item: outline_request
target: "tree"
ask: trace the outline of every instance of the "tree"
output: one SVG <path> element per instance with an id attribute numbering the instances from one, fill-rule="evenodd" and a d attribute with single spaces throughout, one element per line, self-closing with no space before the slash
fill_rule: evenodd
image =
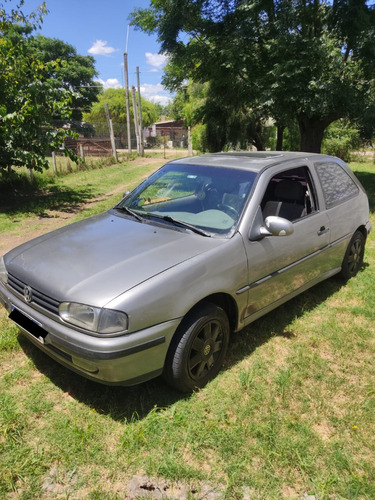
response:
<path id="1" fill-rule="evenodd" d="M 105 90 L 99 97 L 97 102 L 93 104 L 90 112 L 84 114 L 83 117 L 85 121 L 93 125 L 97 133 L 101 134 L 103 126 L 106 134 L 108 134 L 106 122 L 106 118 L 104 104 L 107 103 L 111 118 L 114 125 L 115 133 L 118 136 L 123 129 L 126 122 L 126 107 L 125 90 L 124 88 L 116 89 L 111 88 Z M 158 107 L 142 98 L 142 118 L 143 126 L 146 127 L 157 121 L 159 115 L 158 112 Z M 130 108 L 132 128 L 134 124 L 132 103 Z"/>
<path id="2" fill-rule="evenodd" d="M 72 96 L 72 112 L 71 119 L 77 121 L 81 121 L 83 113 L 89 111 L 92 103 L 97 101 L 97 97 L 102 91 L 102 86 L 93 80 L 98 74 L 94 66 L 94 58 L 91 56 L 84 56 L 77 54 L 76 49 L 71 45 L 57 39 L 47 38 L 41 35 L 39 35 L 30 39 L 30 43 L 37 59 L 45 64 L 58 60 L 62 62 L 58 65 L 53 65 L 46 73 L 45 78 L 52 79 L 56 82 L 63 88 L 71 92 Z"/>
<path id="3" fill-rule="evenodd" d="M 365 111 L 354 121 L 359 130 L 360 136 L 362 140 L 362 143 L 374 147 L 375 133 L 375 101 L 371 106 L 367 107 Z"/>
<path id="4" fill-rule="evenodd" d="M 241 114 L 257 124 L 272 116 L 281 132 L 287 123 L 296 120 L 299 126 L 302 150 L 319 152 L 325 128 L 335 120 L 345 117 L 353 119 L 360 116 L 375 100 L 374 78 L 375 74 L 375 46 L 373 42 L 375 31 L 375 10 L 368 0 L 335 0 L 331 3 L 319 0 L 304 0 L 297 2 L 286 0 L 153 0 L 150 8 L 135 10 L 132 15 L 132 23 L 143 31 L 157 33 L 161 46 L 161 51 L 169 54 L 169 73 L 164 81 L 170 88 L 177 88 L 185 78 L 189 77 L 195 81 L 210 83 L 210 100 L 225 117 Z"/>
<path id="5" fill-rule="evenodd" d="M 301 150 L 319 152 L 325 129 L 333 122 L 341 118 L 347 118 L 355 120 L 375 101 L 374 72 L 375 48 L 373 41 L 375 30 L 375 11 L 363 0 L 337 0 L 331 4 L 315 1 L 298 4 L 283 2 L 281 10 L 275 13 L 278 22 L 276 36 L 271 44 L 270 59 L 270 69 L 267 88 L 272 88 L 270 95 L 271 109 L 277 109 L 283 117 L 297 118 L 301 136 Z"/>
<path id="6" fill-rule="evenodd" d="M 57 129 L 51 126 L 52 119 L 57 116 L 68 119 L 71 113 L 72 92 L 61 87 L 58 81 L 44 76 L 48 74 L 52 74 L 59 69 L 60 65 L 58 61 L 41 62 L 36 56 L 30 41 L 31 35 L 40 24 L 46 11 L 45 4 L 28 16 L 24 16 L 20 10 L 13 10 L 8 14 L 0 3 L 0 152 L 0 170 L 25 165 L 31 168 L 39 170 L 47 166 L 48 162 L 45 157 L 47 151 L 58 149 L 70 133 L 63 129 Z M 20 7 L 24 3 L 20 0 Z"/>
<path id="7" fill-rule="evenodd" d="M 191 82 L 188 82 L 179 89 L 170 105 L 170 111 L 171 117 L 175 120 L 184 120 L 186 126 L 188 127 L 193 125 L 201 120 L 201 110 L 207 99 L 207 85 Z"/>

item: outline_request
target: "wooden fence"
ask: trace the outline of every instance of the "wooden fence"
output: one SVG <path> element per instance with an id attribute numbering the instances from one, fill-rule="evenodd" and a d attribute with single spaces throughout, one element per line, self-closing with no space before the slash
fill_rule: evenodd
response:
<path id="1" fill-rule="evenodd" d="M 85 156 L 112 156 L 112 151 L 111 142 L 110 138 L 94 138 L 96 139 L 88 138 L 79 138 L 77 139 L 67 139 L 65 142 L 65 146 L 70 149 L 74 151 L 78 155 L 82 155 L 82 151 Z"/>

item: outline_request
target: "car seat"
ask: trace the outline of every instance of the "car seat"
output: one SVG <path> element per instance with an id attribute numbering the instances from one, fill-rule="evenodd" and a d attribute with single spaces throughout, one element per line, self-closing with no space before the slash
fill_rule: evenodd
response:
<path id="1" fill-rule="evenodd" d="M 306 215 L 306 210 L 305 197 L 306 189 L 299 181 L 290 179 L 284 179 L 277 183 L 275 187 L 274 194 L 275 199 L 267 202 L 263 210 L 263 217 L 265 218 L 270 215 L 283 217 L 291 221 L 298 219 Z"/>

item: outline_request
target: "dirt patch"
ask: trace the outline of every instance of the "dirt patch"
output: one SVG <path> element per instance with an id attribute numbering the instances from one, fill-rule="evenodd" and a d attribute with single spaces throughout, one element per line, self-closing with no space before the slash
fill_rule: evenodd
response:
<path id="1" fill-rule="evenodd" d="M 46 493 L 52 496 L 58 495 L 66 497 L 69 493 L 74 487 L 77 481 L 76 469 L 68 473 L 67 472 L 61 473 L 57 466 L 53 466 L 48 473 L 43 482 L 42 486 L 42 490 Z"/>
<path id="2" fill-rule="evenodd" d="M 127 498 L 134 500 L 141 498 L 145 498 L 155 500 L 163 499 L 180 500 L 186 500 L 196 498 L 202 500 L 220 500 L 224 499 L 224 488 L 216 486 L 214 487 L 208 482 L 201 483 L 197 488 L 192 488 L 185 483 L 167 481 L 163 479 L 153 479 L 146 476 L 140 476 L 138 475 L 133 477 L 126 487 L 127 494 Z"/>
<path id="3" fill-rule="evenodd" d="M 179 481 L 170 481 L 160 478 L 151 478 L 145 475 L 136 475 L 127 483 L 121 479 L 115 483 L 111 479 L 110 492 L 130 500 L 146 499 L 153 500 L 186 500 L 190 499 L 209 500 L 224 500 L 225 496 L 225 487 L 222 485 L 214 486 L 207 482 L 201 482 L 195 486 Z M 54 465 L 46 474 L 42 482 L 43 498 L 63 498 L 72 496 L 72 498 L 87 498 L 88 494 L 88 487 L 85 488 L 85 494 L 79 489 L 77 489 L 78 483 L 83 479 L 85 475 L 84 471 L 77 469 L 70 471 L 64 471 L 61 467 Z"/>

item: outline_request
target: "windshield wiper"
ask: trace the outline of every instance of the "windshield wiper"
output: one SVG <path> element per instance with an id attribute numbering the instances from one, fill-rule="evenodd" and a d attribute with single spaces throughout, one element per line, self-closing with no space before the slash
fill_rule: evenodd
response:
<path id="1" fill-rule="evenodd" d="M 154 217 L 161 219 L 165 221 L 173 224 L 176 226 L 180 226 L 180 227 L 188 229 L 200 235 L 207 237 L 211 237 L 211 234 L 191 224 L 175 219 L 168 215 L 162 216 L 164 215 L 156 214 L 151 212 L 147 212 L 147 216 Z"/>
<path id="2" fill-rule="evenodd" d="M 115 206 L 114 208 L 117 210 L 122 211 L 129 215 L 130 215 L 136 219 L 136 220 L 141 221 L 144 219 L 138 214 L 126 206 Z"/>

